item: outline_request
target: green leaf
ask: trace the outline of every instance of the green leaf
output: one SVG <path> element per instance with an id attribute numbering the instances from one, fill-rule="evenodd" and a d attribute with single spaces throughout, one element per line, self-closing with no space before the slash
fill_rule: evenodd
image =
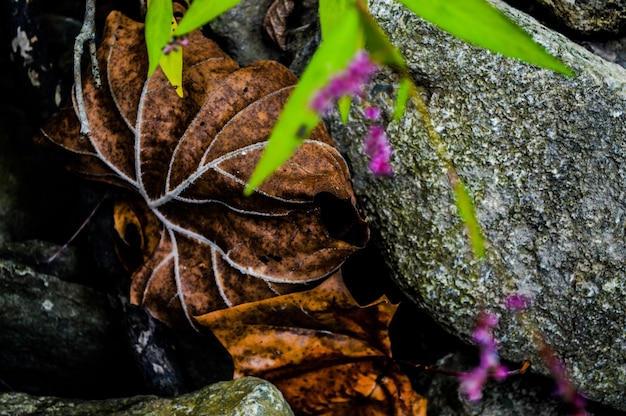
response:
<path id="1" fill-rule="evenodd" d="M 505 56 L 519 59 L 526 62 L 559 72 L 568 76 L 574 76 L 573 72 L 559 60 L 550 54 L 540 45 L 535 42 L 531 36 L 497 9 L 485 0 L 400 0 L 401 3 L 420 16 L 456 36 L 475 45 L 497 52 Z"/>
<path id="2" fill-rule="evenodd" d="M 318 8 L 320 19 L 320 26 L 323 40 L 329 33 L 333 32 L 337 25 L 341 22 L 347 11 L 353 8 L 354 0 L 319 0 L 319 4 Z"/>
<path id="3" fill-rule="evenodd" d="M 177 37 L 186 34 L 203 26 L 224 12 L 238 4 L 242 0 L 194 0 L 186 13 L 181 20 L 178 27 L 174 33 Z"/>
<path id="4" fill-rule="evenodd" d="M 360 3 L 357 8 L 360 15 L 365 41 L 366 48 L 372 60 L 382 65 L 387 65 L 405 74 L 407 66 L 402 54 L 398 50 L 392 43 L 366 8 Z"/>
<path id="5" fill-rule="evenodd" d="M 412 80 L 408 77 L 404 77 L 401 82 L 397 90 L 396 99 L 394 107 L 393 120 L 399 120 L 405 112 L 407 103 L 409 98 L 413 91 L 414 85 Z"/>
<path id="6" fill-rule="evenodd" d="M 338 102 L 338 106 L 341 118 L 343 123 L 347 123 L 349 115 L 351 105 L 352 101 L 352 97 L 346 95 L 346 96 L 342 97 Z"/>
<path id="7" fill-rule="evenodd" d="M 310 133 L 320 120 L 315 111 L 311 110 L 309 104 L 314 93 L 322 88 L 333 75 L 346 68 L 348 64 L 354 56 L 361 42 L 359 34 L 361 30 L 359 13 L 352 7 L 346 11 L 340 23 L 336 25 L 333 31 L 327 34 L 311 59 L 301 78 L 284 108 L 273 130 L 266 148 L 261 157 L 244 191 L 247 196 L 287 160 Z"/>
<path id="8" fill-rule="evenodd" d="M 162 54 L 159 61 L 159 65 L 165 75 L 176 91 L 179 97 L 183 98 L 184 94 L 182 87 L 183 56 L 183 48 L 181 47 L 167 54 Z M 172 15 L 171 26 L 171 32 L 172 34 L 177 25 L 176 21 Z"/>
<path id="9" fill-rule="evenodd" d="M 459 215 L 466 226 L 473 252 L 476 258 L 481 259 L 485 257 L 485 246 L 481 228 L 476 216 L 475 208 L 472 199 L 468 193 L 466 187 L 458 178 L 454 172 L 450 171 L 449 173 L 456 199 L 456 206 L 459 211 Z"/>
<path id="10" fill-rule="evenodd" d="M 163 53 L 162 50 L 170 38 L 171 34 L 171 23 L 173 15 L 173 9 L 171 0 L 150 0 L 148 6 L 145 22 L 145 30 L 146 44 L 148 53 L 149 63 L 148 78 L 152 75 L 158 64 Z"/>

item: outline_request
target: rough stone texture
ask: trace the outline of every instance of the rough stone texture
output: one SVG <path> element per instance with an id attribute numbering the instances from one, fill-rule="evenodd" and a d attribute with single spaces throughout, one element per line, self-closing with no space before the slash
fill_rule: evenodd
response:
<path id="1" fill-rule="evenodd" d="M 21 160 L 15 157 L 17 147 L 19 147 L 21 138 L 28 134 L 25 130 L 26 119 L 22 113 L 12 106 L 0 104 L 0 179 L 0 226 L 0 245 L 12 239 L 17 235 L 21 235 L 32 217 L 23 210 L 25 203 L 20 190 L 21 181 L 24 177 L 24 162 L 29 163 L 27 159 Z"/>
<path id="2" fill-rule="evenodd" d="M 426 87 L 427 108 L 461 178 L 467 185 L 488 243 L 488 259 L 480 264 L 472 260 L 464 228 L 457 215 L 444 162 L 437 155 L 413 106 L 401 121 L 391 123 L 387 130 L 395 150 L 393 161 L 397 173 L 393 179 L 375 179 L 368 171 L 360 139 L 368 128 L 356 109 L 346 127 L 333 116 L 331 130 L 352 165 L 354 186 L 369 215 L 377 244 L 381 247 L 395 279 L 405 292 L 452 332 L 467 339 L 481 306 L 502 315 L 498 333 L 504 357 L 515 361 L 532 359 L 535 370 L 544 371 L 531 338 L 531 326 L 537 327 L 570 367 L 575 382 L 593 399 L 626 410 L 626 305 L 623 300 L 626 289 L 626 200 L 626 115 L 623 108 L 626 95 L 626 71 L 620 66 L 605 61 L 500 2 L 496 3 L 577 73 L 572 79 L 487 52 L 463 43 L 413 15 L 393 0 L 372 1 L 372 12 L 407 59 L 417 83 Z M 529 326 L 522 326 L 499 305 L 510 292 L 524 293 L 534 299 L 528 315 Z M 389 115 L 392 100 L 387 91 L 395 78 L 380 75 L 370 95 Z"/>
<path id="3" fill-rule="evenodd" d="M 263 28 L 263 19 L 267 10 L 272 2 L 271 0 L 243 0 L 236 6 L 222 14 L 210 23 L 211 29 L 229 53 L 240 65 L 244 66 L 260 59 L 269 59 L 278 60 L 281 54 L 280 50 L 273 45 Z"/>
<path id="4" fill-rule="evenodd" d="M 216 383 L 195 392 L 169 399 L 158 398 L 154 396 L 137 396 L 129 398 L 113 399 L 98 401 L 83 401 L 50 397 L 36 397 L 20 393 L 10 393 L 0 394 L 0 416 L 45 415 L 79 416 L 86 415 L 99 416 L 142 416 L 146 415 L 157 416 L 213 415 L 228 416 L 293 416 L 293 413 L 278 389 L 268 382 L 256 378 L 246 377 L 231 381 Z"/>
<path id="5" fill-rule="evenodd" d="M 117 393 L 131 382 L 127 368 L 132 368 L 120 336 L 120 329 L 112 322 L 112 313 L 105 295 L 88 287 L 60 280 L 56 277 L 39 272 L 21 263 L 2 258 L 13 251 L 3 249 L 0 255 L 0 368 L 2 387 L 34 393 L 98 397 L 104 395 Z M 41 248 L 39 243 L 30 245 L 30 252 L 36 252 Z M 64 255 L 59 262 L 68 264 L 72 256 Z M 48 245 L 47 252 L 53 252 L 55 248 Z"/>
<path id="6" fill-rule="evenodd" d="M 622 38 L 618 39 L 614 39 L 605 41 L 589 42 L 584 42 L 581 44 L 592 52 L 597 55 L 608 61 L 616 63 L 623 67 L 626 67 L 626 38 Z"/>
<path id="7" fill-rule="evenodd" d="M 489 381 L 485 386 L 482 399 L 474 403 L 469 401 L 460 393 L 457 380 L 452 377 L 441 375 L 435 376 L 426 394 L 433 399 L 428 402 L 428 414 L 442 416 L 500 416 L 504 415 L 563 416 L 572 416 L 569 408 L 549 392 L 554 391 L 554 382 L 548 378 L 536 375 L 525 374 L 520 376 L 510 377 L 502 382 Z M 445 357 L 437 363 L 438 367 L 455 371 L 472 368 L 470 356 L 462 353 L 455 353 Z M 587 409 L 590 415 L 603 415 L 600 409 Z"/>
<path id="8" fill-rule="evenodd" d="M 258 60 L 269 59 L 277 60 L 287 66 L 297 75 L 301 74 L 320 41 L 317 11 L 317 0 L 300 0 L 295 2 L 293 12 L 287 20 L 288 24 L 286 34 L 287 44 L 284 52 L 270 39 L 262 25 L 266 13 L 272 1 L 243 0 L 236 6 L 214 20 L 210 24 L 212 34 L 220 44 L 220 46 L 242 66 Z"/>
<path id="9" fill-rule="evenodd" d="M 623 32 L 626 27 L 626 1 L 622 0 L 536 0 L 537 3 L 545 7 L 563 24 L 569 28 L 583 35 L 588 35 L 600 33 L 603 34 L 607 33 L 616 34 Z"/>

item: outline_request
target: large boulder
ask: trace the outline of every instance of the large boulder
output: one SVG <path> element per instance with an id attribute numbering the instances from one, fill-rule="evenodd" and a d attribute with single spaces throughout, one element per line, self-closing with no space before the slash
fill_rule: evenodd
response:
<path id="1" fill-rule="evenodd" d="M 413 299 L 453 333 L 468 340 L 478 312 L 484 307 L 502 316 L 497 336 L 502 344 L 502 356 L 512 360 L 531 359 L 535 370 L 547 373 L 532 337 L 539 331 L 559 355 L 564 358 L 574 381 L 592 399 L 626 410 L 626 305 L 622 299 L 626 291 L 626 123 L 626 69 L 605 61 L 499 1 L 493 2 L 577 73 L 572 78 L 509 59 L 462 42 L 409 12 L 395 0 L 372 0 L 370 10 L 406 58 L 416 83 L 424 88 L 422 95 L 443 146 L 429 138 L 424 123 L 412 104 L 400 121 L 390 123 L 387 130 L 394 149 L 395 177 L 380 179 L 370 174 L 360 138 L 366 134 L 367 124 L 359 109 L 353 109 L 350 122 L 343 126 L 336 113 L 330 120 L 333 137 L 339 142 L 352 167 L 354 187 L 370 217 L 376 243 L 380 246 L 396 282 Z M 459 176 L 474 199 L 477 215 L 487 243 L 487 259 L 481 262 L 473 258 L 464 227 L 456 209 L 444 154 L 449 154 Z M 388 86 L 397 83 L 397 77 L 387 73 L 378 77 L 370 95 L 389 118 L 393 101 Z M 533 300 L 524 326 L 502 306 L 502 299 L 510 293 L 522 293 Z"/>
<path id="2" fill-rule="evenodd" d="M 43 264 L 38 269 L 18 260 L 28 255 L 34 255 L 42 259 L 50 256 L 58 247 L 45 243 L 34 241 L 25 244 L 0 247 L 0 345 L 0 361 L 1 387 L 36 394 L 50 394 L 79 397 L 104 397 L 129 391 L 133 382 L 137 380 L 127 347 L 123 340 L 120 326 L 116 322 L 116 316 L 103 293 L 86 286 L 62 280 L 46 272 L 53 266 Z M 74 278 L 77 272 L 75 251 L 68 249 L 58 259 L 54 267 L 65 272 L 65 277 Z"/>
<path id="3" fill-rule="evenodd" d="M 626 3 L 622 0 L 536 0 L 536 2 L 544 7 L 551 12 L 558 21 L 570 29 L 583 35 L 604 34 L 602 35 L 623 33 L 626 26 Z"/>
<path id="4" fill-rule="evenodd" d="M 151 415 L 155 416 L 202 415 L 247 416 L 293 416 L 293 413 L 280 392 L 271 383 L 256 378 L 246 377 L 235 380 L 213 384 L 195 392 L 168 399 L 154 396 L 138 396 L 127 398 L 88 401 L 67 399 L 52 397 L 36 397 L 21 393 L 8 393 L 0 394 L 0 416 L 54 415 L 73 416 L 86 415 L 135 416 Z"/>

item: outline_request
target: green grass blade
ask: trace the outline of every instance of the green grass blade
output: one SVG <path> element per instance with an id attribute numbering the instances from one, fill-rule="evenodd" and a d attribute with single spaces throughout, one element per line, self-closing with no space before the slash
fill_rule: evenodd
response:
<path id="1" fill-rule="evenodd" d="M 175 89 L 179 97 L 183 98 L 184 94 L 182 86 L 183 56 L 183 48 L 181 47 L 167 54 L 162 54 L 159 61 L 159 65 L 170 83 Z M 172 18 L 172 32 L 176 26 L 176 21 Z"/>
<path id="2" fill-rule="evenodd" d="M 320 26 L 323 40 L 327 34 L 332 33 L 337 26 L 342 20 L 346 12 L 352 8 L 351 6 L 354 1 L 344 0 L 319 0 L 319 6 L 318 8 L 320 20 Z"/>
<path id="3" fill-rule="evenodd" d="M 484 0 L 398 0 L 415 13 L 443 29 L 460 38 L 476 45 L 499 53 L 505 56 L 514 58 L 570 76 L 574 75 L 572 71 L 559 60 L 550 54 L 519 26 L 508 18 L 499 10 Z"/>
<path id="4" fill-rule="evenodd" d="M 348 120 L 352 101 L 352 97 L 347 95 L 338 100 L 338 107 L 341 119 L 344 124 L 346 124 Z"/>
<path id="5" fill-rule="evenodd" d="M 485 246 L 481 228 L 477 218 L 473 201 L 468 192 L 465 186 L 457 176 L 455 172 L 449 172 L 451 182 L 455 195 L 455 202 L 460 216 L 466 227 L 473 252 L 476 258 L 481 259 L 485 257 Z"/>
<path id="6" fill-rule="evenodd" d="M 238 4 L 242 0 L 194 0 L 189 8 L 181 20 L 178 27 L 175 31 L 174 34 L 178 36 L 186 34 L 201 27 L 221 14 Z"/>
<path id="7" fill-rule="evenodd" d="M 399 120 L 405 112 L 408 100 L 412 94 L 414 86 L 413 82 L 410 78 L 406 77 L 402 79 L 402 80 L 397 90 L 396 99 L 394 107 L 393 120 Z"/>
<path id="8" fill-rule="evenodd" d="M 333 75 L 346 68 L 348 64 L 354 56 L 360 44 L 360 19 L 357 11 L 353 8 L 347 10 L 340 23 L 336 25 L 333 31 L 327 34 L 311 59 L 294 91 L 285 106 L 270 136 L 268 144 L 249 181 L 244 192 L 248 196 L 256 188 L 289 158 L 319 121 L 319 116 L 308 106 L 314 93 L 322 88 Z"/>
<path id="9" fill-rule="evenodd" d="M 152 75 L 158 64 L 163 53 L 162 50 L 170 38 L 171 34 L 171 24 L 173 13 L 172 3 L 171 0 L 150 0 L 145 21 L 145 30 L 146 44 L 148 53 L 149 63 L 148 78 Z"/>
<path id="10" fill-rule="evenodd" d="M 402 55 L 390 40 L 370 14 L 368 10 L 361 5 L 357 9 L 359 12 L 362 24 L 366 48 L 372 60 L 379 64 L 389 66 L 403 73 L 406 72 L 407 65 Z"/>

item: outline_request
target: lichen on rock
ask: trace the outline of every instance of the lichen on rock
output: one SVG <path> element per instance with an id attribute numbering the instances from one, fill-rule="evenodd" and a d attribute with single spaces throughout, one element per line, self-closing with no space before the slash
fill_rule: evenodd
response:
<path id="1" fill-rule="evenodd" d="M 626 230 L 624 226 L 626 178 L 626 71 L 621 66 L 607 62 L 499 1 L 494 3 L 573 69 L 577 76 L 570 78 L 471 46 L 423 21 L 393 0 L 372 1 L 370 10 L 406 58 L 415 82 L 424 88 L 423 99 L 458 174 L 472 195 L 487 244 L 487 261 L 473 261 L 465 230 L 458 216 L 446 168 L 414 108 L 410 106 L 404 118 L 389 125 L 387 133 L 394 148 L 396 177 L 382 180 L 371 176 L 358 138 L 365 134 L 367 122 L 356 109 L 345 127 L 336 114 L 331 121 L 333 135 L 352 165 L 354 186 L 369 215 L 374 233 L 396 281 L 406 293 L 451 331 L 468 340 L 477 312 L 484 307 L 501 315 L 499 331 L 503 357 L 514 360 L 531 359 L 534 370 L 546 372 L 531 340 L 531 329 L 523 327 L 500 305 L 507 293 L 524 293 L 534 300 L 528 316 L 570 368 L 574 380 L 590 398 L 626 410 L 626 365 L 625 308 L 623 298 L 626 288 Z M 370 97 L 390 115 L 394 97 L 375 87 Z M 385 73 L 375 80 L 378 85 L 394 85 L 398 78 Z"/>

